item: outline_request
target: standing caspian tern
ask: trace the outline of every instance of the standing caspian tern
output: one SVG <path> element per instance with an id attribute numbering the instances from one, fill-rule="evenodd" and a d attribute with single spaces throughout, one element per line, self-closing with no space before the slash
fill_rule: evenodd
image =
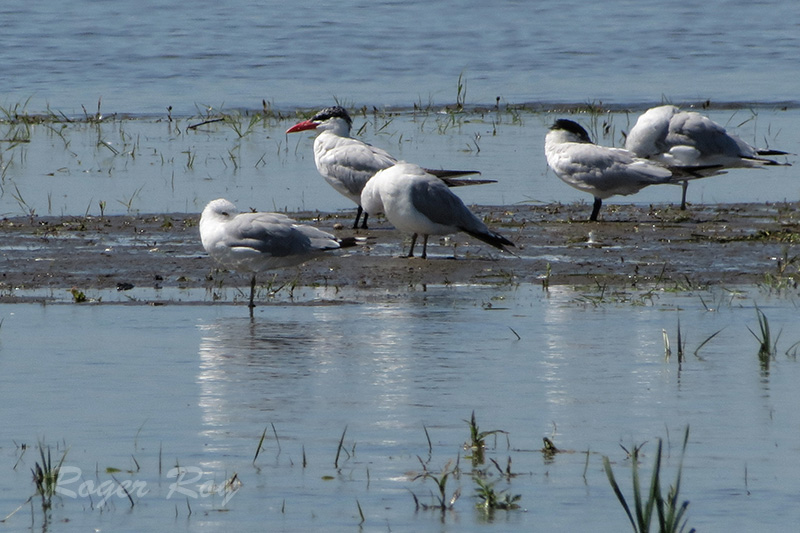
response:
<path id="1" fill-rule="evenodd" d="M 444 182 L 420 166 L 402 161 L 388 168 L 379 171 L 366 183 L 361 195 L 361 204 L 367 213 L 376 215 L 382 213 L 398 230 L 412 233 L 411 247 L 407 257 L 413 257 L 413 252 L 418 234 L 423 235 L 423 244 L 422 259 L 427 258 L 427 244 L 429 235 L 445 235 L 462 231 L 480 240 L 505 251 L 504 246 L 515 246 L 511 241 L 492 231 L 466 207 L 459 197 L 452 192 Z"/>
<path id="2" fill-rule="evenodd" d="M 577 189 L 594 195 L 594 206 L 589 220 L 595 221 L 602 205 L 602 200 L 615 195 L 631 195 L 649 185 L 673 183 L 673 172 L 653 162 L 637 157 L 631 152 L 625 149 L 600 146 L 592 143 L 586 130 L 574 121 L 559 118 L 547 133 L 545 143 L 545 152 L 548 164 L 560 179 Z"/>
<path id="3" fill-rule="evenodd" d="M 674 105 L 664 105 L 649 109 L 639 117 L 636 123 L 627 135 L 625 147 L 639 157 L 646 158 L 668 167 L 680 167 L 689 173 L 693 172 L 705 176 L 717 175 L 723 168 L 756 167 L 783 164 L 762 156 L 788 155 L 788 153 L 776 150 L 759 150 L 736 136 L 728 133 L 724 127 L 702 114 L 692 111 L 682 111 Z M 681 180 L 683 188 L 682 194 L 681 209 L 686 209 L 687 180 Z"/>
<path id="4" fill-rule="evenodd" d="M 341 105 L 323 109 L 309 119 L 298 123 L 288 129 L 286 134 L 315 129 L 320 131 L 314 142 L 314 154 L 316 167 L 325 180 L 338 192 L 358 205 L 357 214 L 353 228 L 357 228 L 363 209 L 361 202 L 361 193 L 368 180 L 377 172 L 396 164 L 397 160 L 387 152 L 350 136 L 352 124 L 352 120 L 347 111 Z M 427 171 L 443 180 L 450 186 L 492 183 L 496 180 L 452 180 L 448 178 L 472 174 L 481 174 L 477 171 L 428 170 Z M 367 228 L 368 210 L 364 215 L 362 228 Z"/>
<path id="5" fill-rule="evenodd" d="M 234 204 L 226 199 L 216 199 L 207 204 L 201 215 L 199 227 L 202 244 L 209 256 L 225 267 L 252 274 L 249 307 L 252 315 L 256 278 L 257 274 L 265 271 L 300 264 L 319 255 L 324 251 L 337 249 L 355 244 L 355 240 L 351 238 L 342 240 L 315 227 L 299 224 L 284 214 L 261 212 L 239 213 Z"/>

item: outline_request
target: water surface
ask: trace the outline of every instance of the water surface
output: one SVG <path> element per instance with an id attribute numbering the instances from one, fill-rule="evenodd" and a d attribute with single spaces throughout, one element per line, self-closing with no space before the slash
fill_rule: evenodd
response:
<path id="1" fill-rule="evenodd" d="M 784 353 L 793 341 L 794 300 L 758 291 L 715 290 L 680 293 L 630 293 L 524 286 L 512 287 L 430 287 L 400 296 L 328 305 L 324 291 L 305 300 L 258 307 L 252 322 L 242 306 L 137 306 L 3 305 L 0 353 L 0 416 L 4 429 L 0 505 L 8 514 L 32 492 L 29 469 L 38 460 L 37 441 L 48 442 L 53 452 L 69 448 L 65 464 L 81 473 L 71 486 L 87 481 L 137 480 L 150 490 L 136 498 L 133 510 L 124 495 L 84 497 L 57 497 L 48 531 L 85 530 L 86 526 L 128 530 L 211 526 L 249 530 L 266 521 L 287 532 L 322 527 L 336 531 L 359 528 L 361 505 L 365 529 L 479 531 L 492 521 L 523 529 L 544 525 L 555 531 L 623 531 L 628 523 L 605 478 L 600 457 L 608 454 L 626 493 L 630 494 L 630 464 L 621 448 L 643 444 L 643 467 L 648 473 L 658 437 L 666 440 L 665 479 L 673 481 L 682 431 L 689 424 L 691 435 L 683 473 L 682 496 L 690 501 L 690 525 L 704 531 L 787 529 L 799 519 L 795 510 L 798 418 L 794 404 L 797 361 Z M 474 410 L 481 430 L 501 429 L 509 433 L 490 440 L 487 455 L 504 467 L 510 456 L 516 476 L 495 486 L 521 496 L 522 510 L 498 512 L 491 520 L 478 511 L 464 442 L 470 437 L 466 420 Z M 413 480 L 423 461 L 433 473 L 458 459 L 462 474 L 448 483 L 448 492 L 461 488 L 461 497 L 450 512 L 416 510 L 411 493 L 430 504 L 433 481 Z M 757 343 L 746 328 L 758 329 L 755 304 L 766 313 L 774 332 L 783 329 L 778 354 L 765 365 L 757 356 Z M 41 508 L 35 505 L 13 516 L 10 523 L 43 529 Z M 243 485 L 232 495 L 203 492 L 203 487 L 220 486 L 235 473 Z M 565 452 L 549 459 L 541 454 L 542 437 L 549 437 Z M 179 493 L 170 493 L 176 464 L 188 469 Z M 681 366 L 676 361 L 678 319 L 688 355 Z M 662 328 L 672 340 L 673 357 L 665 361 Z M 264 429 L 267 435 L 257 461 L 252 461 Z M 497 469 L 489 462 L 484 468 L 497 480 Z M 718 334 L 693 355 L 703 341 L 719 330 Z M 333 466 L 343 432 L 343 450 Z"/>
<path id="2" fill-rule="evenodd" d="M 244 209 L 253 208 L 264 211 L 354 209 L 355 205 L 326 184 L 315 168 L 312 149 L 314 134 L 284 134 L 295 121 L 224 110 L 229 122 L 217 122 L 194 129 L 188 128 L 205 120 L 203 116 L 177 119 L 109 117 L 99 124 L 81 122 L 0 126 L 8 139 L 21 134 L 27 141 L 7 144 L 0 154 L 0 215 L 87 215 L 141 213 L 199 213 L 208 201 L 224 196 Z M 477 187 L 460 187 L 456 192 L 467 204 L 512 205 L 521 202 L 546 203 L 585 201 L 590 205 L 592 197 L 563 183 L 548 169 L 544 154 L 544 137 L 555 118 L 570 117 L 584 124 L 598 144 L 620 146 L 639 112 L 588 113 L 516 111 L 504 107 L 493 112 L 454 114 L 433 112 L 367 113 L 354 115 L 354 134 L 398 157 L 431 168 L 474 169 L 498 183 Z M 686 199 L 693 204 L 714 204 L 734 202 L 793 202 L 800 198 L 800 186 L 794 166 L 778 166 L 765 169 L 735 169 L 722 176 L 692 182 Z M 761 107 L 741 109 L 711 109 L 704 112 L 751 144 L 798 153 L 800 108 Z M 607 203 L 676 204 L 681 200 L 679 186 L 653 186 L 628 197 L 613 197 Z M 795 163 L 794 155 L 777 159 Z"/>
<path id="3" fill-rule="evenodd" d="M 9 74 L 0 81 L 0 103 L 6 106 L 26 103 L 34 110 L 52 109 L 70 114 L 94 111 L 100 98 L 105 112 L 163 113 L 168 105 L 181 115 L 209 106 L 260 107 L 262 99 L 281 109 L 327 104 L 334 98 L 374 106 L 452 103 L 464 95 L 469 102 L 494 103 L 496 96 L 508 102 L 655 102 L 664 97 L 678 101 L 797 101 L 800 4 L 791 0 L 775 2 L 716 0 L 702 3 L 616 0 L 590 4 L 574 0 L 557 3 L 510 1 L 498 3 L 450 1 L 441 2 L 344 0 L 334 4 L 236 1 L 222 3 L 206 1 L 184 4 L 161 0 L 133 3 L 81 0 L 67 4 L 50 0 L 0 6 L 5 31 L 0 63 Z M 466 94 L 457 90 L 461 74 L 467 79 Z"/>

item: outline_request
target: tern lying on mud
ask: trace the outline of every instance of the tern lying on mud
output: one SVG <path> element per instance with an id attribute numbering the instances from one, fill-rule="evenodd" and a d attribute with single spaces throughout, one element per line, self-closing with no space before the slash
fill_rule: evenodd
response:
<path id="1" fill-rule="evenodd" d="M 208 255 L 226 268 L 251 274 L 249 306 L 251 314 L 254 306 L 256 275 L 262 272 L 299 264 L 316 257 L 327 251 L 355 245 L 355 238 L 339 239 L 333 235 L 311 226 L 300 224 L 287 216 L 279 213 L 255 212 L 239 213 L 234 204 L 226 199 L 217 199 L 210 202 L 203 210 L 199 225 L 202 244 Z"/>

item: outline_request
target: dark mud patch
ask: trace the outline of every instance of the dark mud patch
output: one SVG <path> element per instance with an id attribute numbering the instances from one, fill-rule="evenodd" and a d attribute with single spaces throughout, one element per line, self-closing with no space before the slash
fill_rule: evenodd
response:
<path id="1" fill-rule="evenodd" d="M 395 231 L 384 219 L 372 220 L 370 230 L 351 230 L 352 213 L 293 213 L 296 219 L 328 229 L 342 235 L 354 234 L 368 238 L 363 245 L 279 273 L 277 282 L 298 285 L 398 291 L 430 284 L 452 285 L 537 283 L 636 287 L 657 284 L 665 288 L 750 284 L 776 281 L 797 288 L 800 235 L 798 204 L 731 204 L 719 206 L 694 206 L 683 212 L 671 206 L 606 206 L 598 223 L 585 222 L 590 207 L 586 204 L 473 208 L 485 220 L 517 244 L 514 255 L 504 253 L 459 233 L 447 239 L 431 238 L 428 260 L 400 257 L 407 251 L 408 237 Z M 19 217 L 0 220 L 2 271 L 0 275 L 0 302 L 31 300 L 17 296 L 36 289 L 65 289 L 200 288 L 212 291 L 221 286 L 247 285 L 245 277 L 218 270 L 201 248 L 197 224 L 199 215 L 174 214 L 102 217 Z M 264 283 L 273 277 L 264 274 Z"/>

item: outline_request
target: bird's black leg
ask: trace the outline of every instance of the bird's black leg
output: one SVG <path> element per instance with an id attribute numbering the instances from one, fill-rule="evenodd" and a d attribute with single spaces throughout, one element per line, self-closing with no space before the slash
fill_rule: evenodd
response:
<path id="1" fill-rule="evenodd" d="M 682 199 L 680 209 L 682 210 L 686 210 L 686 197 L 688 185 L 688 180 L 684 180 L 682 183 Z"/>
<path id="2" fill-rule="evenodd" d="M 368 213 L 367 212 L 363 212 L 363 218 L 361 228 L 364 229 L 368 229 L 367 224 Z"/>
<path id="3" fill-rule="evenodd" d="M 249 306 L 251 317 L 255 306 L 254 301 L 254 297 L 256 281 L 256 276 L 254 273 L 251 279 L 251 287 L 249 303 Z"/>
<path id="4" fill-rule="evenodd" d="M 358 229 L 358 223 L 364 209 L 360 206 L 358 206 L 357 213 L 353 226 L 353 229 Z"/>
<path id="5" fill-rule="evenodd" d="M 427 248 L 428 236 L 427 234 L 423 236 L 423 247 L 422 258 L 425 259 L 427 258 Z"/>
<path id="6" fill-rule="evenodd" d="M 410 249 L 408 254 L 407 257 L 413 257 L 413 252 L 417 237 L 417 235 L 415 232 L 412 236 L 411 240 Z"/>
<path id="7" fill-rule="evenodd" d="M 595 197 L 594 200 L 593 209 L 589 220 L 592 221 L 596 221 L 597 219 L 598 214 L 602 205 L 602 199 L 598 197 Z"/>

